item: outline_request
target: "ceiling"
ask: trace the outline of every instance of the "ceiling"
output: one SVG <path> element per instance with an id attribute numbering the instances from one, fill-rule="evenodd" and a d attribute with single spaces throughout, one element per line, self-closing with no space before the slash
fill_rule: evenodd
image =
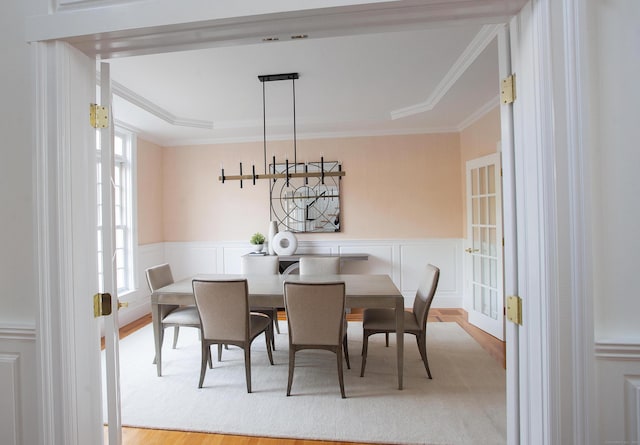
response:
<path id="1" fill-rule="evenodd" d="M 306 38 L 279 37 L 277 41 L 265 41 L 256 38 L 255 42 L 168 53 L 115 58 L 110 60 L 114 97 L 114 115 L 117 122 L 136 131 L 143 137 L 164 146 L 263 140 L 263 84 L 258 79 L 259 75 L 298 72 L 300 77 L 295 82 L 296 132 L 298 138 L 400 134 L 459 131 L 498 104 L 498 71 L 497 26 L 474 23 L 464 23 L 457 25 L 430 26 L 425 29 L 394 30 L 338 36 L 315 36 L 309 33 Z M 265 82 L 267 140 L 291 138 L 293 134 L 293 112 L 292 81 Z"/>

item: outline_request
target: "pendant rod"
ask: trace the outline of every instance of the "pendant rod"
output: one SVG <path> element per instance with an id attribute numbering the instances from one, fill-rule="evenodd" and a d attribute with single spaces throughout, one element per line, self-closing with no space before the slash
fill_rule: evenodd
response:
<path id="1" fill-rule="evenodd" d="M 263 140 L 264 162 L 264 173 L 267 174 L 267 161 L 266 138 L 266 112 L 265 89 L 265 84 L 266 83 L 262 82 L 262 91 L 263 113 Z"/>
<path id="2" fill-rule="evenodd" d="M 294 172 L 297 172 L 297 148 L 296 125 L 296 106 L 295 83 L 295 76 L 292 79 L 292 86 L 293 108 L 293 132 L 294 154 Z"/>

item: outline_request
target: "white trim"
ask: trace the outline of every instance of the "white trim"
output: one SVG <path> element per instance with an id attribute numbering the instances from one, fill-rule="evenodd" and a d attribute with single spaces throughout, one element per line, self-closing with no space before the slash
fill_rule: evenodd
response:
<path id="1" fill-rule="evenodd" d="M 584 46 L 587 41 L 584 1 L 566 0 L 563 4 L 563 37 L 564 43 L 566 120 L 568 161 L 568 192 L 574 199 L 569 200 L 571 271 L 571 303 L 572 327 L 571 333 L 572 345 L 572 387 L 573 437 L 574 443 L 595 443 L 598 436 L 598 427 L 596 407 L 596 375 L 594 357 L 593 285 L 591 280 L 593 276 L 592 263 L 590 207 L 591 198 L 590 149 L 586 141 L 588 106 L 586 78 L 581 74 L 585 72 Z"/>
<path id="2" fill-rule="evenodd" d="M 416 128 L 400 130 L 382 130 L 360 131 L 325 132 L 319 133 L 307 132 L 309 133 L 301 132 L 296 135 L 297 140 L 308 140 L 317 139 L 384 136 L 408 135 L 459 133 L 458 127 L 442 127 L 440 128 Z M 240 137 L 223 137 L 191 139 L 180 139 L 157 142 L 164 147 L 233 143 L 254 142 L 263 142 L 263 136 L 247 137 L 238 136 Z M 287 140 L 292 140 L 292 134 L 275 134 L 268 137 L 268 141 Z M 145 133 L 139 133 L 145 139 L 150 139 Z"/>
<path id="3" fill-rule="evenodd" d="M 6 325 L 0 325 L 0 340 L 14 340 L 35 342 L 36 338 L 36 330 L 35 326 L 28 326 Z"/>
<path id="4" fill-rule="evenodd" d="M 462 132 L 462 131 L 476 122 L 488 113 L 500 105 L 500 101 L 499 94 L 488 101 L 483 105 L 472 113 L 464 120 L 458 124 L 457 129 L 458 132 Z"/>
<path id="5" fill-rule="evenodd" d="M 639 443 L 640 437 L 640 376 L 635 375 L 633 376 L 625 376 L 625 428 L 625 439 L 627 444 L 635 444 Z"/>
<path id="6" fill-rule="evenodd" d="M 148 99 L 131 90 L 118 82 L 112 80 L 112 90 L 113 94 L 151 114 L 173 126 L 189 127 L 193 128 L 210 129 L 214 129 L 214 123 L 211 121 L 194 119 L 176 116 Z"/>
<path id="7" fill-rule="evenodd" d="M 478 33 L 448 71 L 426 100 L 420 103 L 391 111 L 391 119 L 394 120 L 410 116 L 432 110 L 446 94 L 459 78 L 464 74 L 467 69 L 490 43 L 494 40 L 501 25 L 484 25 Z"/>
<path id="8" fill-rule="evenodd" d="M 627 340 L 615 340 L 602 340 L 596 341 L 594 349 L 595 353 L 595 357 L 599 360 L 619 360 L 640 361 L 640 343 L 636 342 L 631 342 Z"/>
<path id="9" fill-rule="evenodd" d="M 3 379 L 0 384 L 2 388 L 2 400 L 5 409 L 8 401 L 11 406 L 8 413 L 2 409 L 2 424 L 11 428 L 11 431 L 3 431 L 1 436 L 5 439 L 12 439 L 10 443 L 6 443 L 6 445 L 18 445 L 22 444 L 22 431 L 23 425 L 21 404 L 20 359 L 20 355 L 13 353 L 0 353 L 0 371 L 2 371 L 3 377 L 10 377 L 7 379 Z M 6 367 L 6 371 L 2 369 Z"/>

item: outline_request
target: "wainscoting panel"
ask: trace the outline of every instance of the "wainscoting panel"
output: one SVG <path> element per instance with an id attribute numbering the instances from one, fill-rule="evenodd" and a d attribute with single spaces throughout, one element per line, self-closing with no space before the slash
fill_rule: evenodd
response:
<path id="1" fill-rule="evenodd" d="M 38 443 L 38 432 L 34 422 L 38 418 L 36 386 L 37 379 L 35 341 L 35 327 L 0 326 L 0 444 L 7 445 L 22 445 Z"/>
<path id="2" fill-rule="evenodd" d="M 401 288 L 406 300 L 410 298 L 412 303 L 423 268 L 426 264 L 430 263 L 440 268 L 441 272 L 437 291 L 433 303 L 433 307 L 462 307 L 463 297 L 462 240 L 443 239 L 445 240 L 432 240 L 415 243 L 406 243 L 401 245 L 400 259 L 401 281 Z"/>
<path id="3" fill-rule="evenodd" d="M 166 243 L 165 247 L 166 261 L 171 264 L 173 275 L 175 280 L 179 280 L 196 274 L 207 273 L 216 273 L 218 270 L 218 259 L 217 250 L 221 247 L 213 243 L 204 243 L 190 242 L 188 243 Z"/>
<path id="4" fill-rule="evenodd" d="M 619 339 L 596 341 L 595 350 L 597 371 L 598 405 L 600 409 L 599 413 L 600 427 L 600 443 L 620 443 L 637 444 L 640 439 L 640 343 L 635 339 Z"/>
<path id="5" fill-rule="evenodd" d="M 407 307 L 411 307 L 423 266 L 429 262 L 441 268 L 440 283 L 433 303 L 434 307 L 462 307 L 463 284 L 462 263 L 462 239 L 420 239 L 418 240 L 353 240 L 317 241 L 299 240 L 297 253 L 333 254 L 342 253 L 369 253 L 369 261 L 343 261 L 343 272 L 348 273 L 371 273 L 388 274 L 404 295 Z M 164 243 L 164 261 L 170 263 L 175 280 L 201 273 L 240 273 L 240 258 L 251 251 L 251 247 L 244 241 L 219 243 L 207 242 Z M 160 250 L 158 246 L 153 254 L 147 253 L 148 258 L 152 257 L 158 262 L 157 254 Z"/>

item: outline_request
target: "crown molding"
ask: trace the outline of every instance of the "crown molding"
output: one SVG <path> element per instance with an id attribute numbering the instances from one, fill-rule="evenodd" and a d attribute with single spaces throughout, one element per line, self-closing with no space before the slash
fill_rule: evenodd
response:
<path id="1" fill-rule="evenodd" d="M 462 131 L 473 124 L 485 115 L 500 105 L 499 95 L 498 94 L 471 114 L 464 120 L 458 124 L 457 129 L 458 133 Z"/>
<path id="2" fill-rule="evenodd" d="M 484 25 L 478 33 L 449 70 L 428 98 L 423 102 L 403 108 L 391 111 L 391 119 L 394 120 L 410 116 L 432 110 L 446 94 L 455 83 L 482 52 L 497 35 L 501 25 L 492 24 L 494 25 Z"/>
<path id="3" fill-rule="evenodd" d="M 302 140 L 344 138 L 359 137 L 374 137 L 431 134 L 454 133 L 459 133 L 458 127 L 443 127 L 430 129 L 420 128 L 399 130 L 359 131 L 361 130 L 334 132 L 324 132 L 320 133 L 314 132 L 298 133 L 296 137 L 298 141 Z M 263 138 L 261 134 L 260 136 L 237 137 L 229 137 L 170 140 L 162 142 L 150 141 L 156 143 L 164 147 L 171 147 L 236 143 L 257 142 L 263 142 Z M 267 143 L 270 141 L 275 141 L 292 140 L 292 134 L 278 134 L 269 137 Z"/>
<path id="4" fill-rule="evenodd" d="M 206 129 L 213 129 L 214 123 L 210 121 L 193 119 L 176 116 L 144 97 L 117 82 L 112 80 L 112 90 L 113 94 L 118 96 L 124 100 L 142 109 L 164 121 L 172 125 L 177 126 Z"/>

